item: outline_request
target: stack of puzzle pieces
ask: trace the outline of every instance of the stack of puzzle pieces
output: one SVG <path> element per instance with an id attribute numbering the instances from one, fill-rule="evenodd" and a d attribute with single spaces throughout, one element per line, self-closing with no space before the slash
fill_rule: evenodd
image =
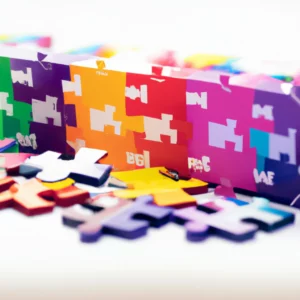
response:
<path id="1" fill-rule="evenodd" d="M 139 61 L 118 59 L 114 56 L 109 58 L 93 56 L 89 54 L 49 54 L 2 45 L 0 52 L 0 151 L 7 152 L 41 154 L 47 151 L 75 155 L 83 148 L 103 150 L 109 153 L 99 161 L 106 165 L 111 165 L 114 172 L 159 167 L 175 170 L 185 178 L 191 177 L 206 182 L 244 190 L 283 203 L 299 207 L 300 159 L 300 128 L 298 117 L 300 110 L 300 87 L 296 70 L 290 73 L 290 79 L 252 72 L 230 72 L 224 67 L 228 60 L 219 61 L 219 68 L 222 64 L 225 69 L 217 70 L 215 61 L 197 67 L 201 69 L 166 66 Z"/>
<path id="2" fill-rule="evenodd" d="M 78 229 L 81 242 L 90 243 L 97 242 L 102 236 L 107 235 L 133 240 L 145 236 L 150 227 L 159 228 L 171 222 L 184 226 L 188 240 L 194 242 L 202 241 L 212 235 L 219 236 L 234 241 L 242 242 L 253 238 L 258 230 L 272 232 L 293 223 L 295 219 L 295 214 L 273 207 L 266 198 L 254 198 L 249 202 L 237 198 L 233 191 L 225 187 L 219 186 L 214 192 L 208 193 L 208 184 L 195 178 L 183 178 L 173 170 L 162 167 L 116 172 L 112 171 L 112 166 L 99 163 L 100 159 L 107 155 L 106 151 L 83 147 L 73 156 L 51 151 L 47 151 L 38 155 L 22 153 L 6 153 L 0 155 L 1 170 L 0 189 L 0 209 L 11 207 L 29 216 L 51 212 L 55 206 L 64 207 L 62 214 L 62 221 L 64 225 Z M 196 200 L 195 194 L 200 194 L 202 198 Z"/>

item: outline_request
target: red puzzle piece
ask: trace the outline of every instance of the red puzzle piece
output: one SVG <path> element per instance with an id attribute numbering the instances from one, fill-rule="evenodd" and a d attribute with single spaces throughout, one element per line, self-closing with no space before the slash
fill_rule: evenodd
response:
<path id="1" fill-rule="evenodd" d="M 10 186 L 9 189 L 0 194 L 0 208 L 12 207 L 29 216 L 50 212 L 52 211 L 55 205 L 67 206 L 79 203 L 82 203 L 89 198 L 89 192 L 81 190 L 73 186 L 58 191 L 54 191 L 44 186 L 41 182 L 36 179 L 31 179 L 19 185 L 15 183 Z M 8 177 L 0 181 L 0 190 L 12 183 L 12 179 Z"/>

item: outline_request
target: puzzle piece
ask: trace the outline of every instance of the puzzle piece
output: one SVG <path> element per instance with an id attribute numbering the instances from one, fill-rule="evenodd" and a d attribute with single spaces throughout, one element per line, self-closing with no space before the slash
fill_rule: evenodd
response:
<path id="1" fill-rule="evenodd" d="M 99 131 L 104 132 L 104 127 L 107 126 L 113 126 L 114 128 L 114 132 L 117 136 L 121 134 L 121 128 L 122 122 L 113 120 L 113 115 L 117 108 L 109 105 L 105 105 L 105 111 L 101 111 L 96 109 L 90 108 L 90 115 L 91 129 Z"/>
<path id="2" fill-rule="evenodd" d="M 74 92 L 76 96 L 82 96 L 81 83 L 81 79 L 80 75 L 76 75 L 78 74 L 74 75 L 74 81 L 72 81 L 62 80 L 63 93 L 64 92 Z"/>
<path id="3" fill-rule="evenodd" d="M 32 68 L 26 68 L 26 72 L 25 72 L 21 70 L 11 70 L 11 74 L 13 83 L 18 83 L 24 85 L 28 85 L 29 87 L 33 87 L 33 83 Z"/>
<path id="4" fill-rule="evenodd" d="M 211 232 L 235 241 L 244 241 L 253 238 L 256 232 L 260 229 L 269 232 L 294 222 L 294 214 L 273 208 L 269 206 L 269 201 L 263 198 L 254 198 L 252 203 L 245 205 L 241 205 L 242 202 L 230 201 L 230 198 L 216 198 L 211 202 L 215 202 L 209 206 L 211 210 L 214 206 L 218 207 L 217 212 L 210 214 L 200 211 L 201 205 L 197 208 L 193 207 L 186 208 L 174 211 L 174 221 L 181 224 L 184 224 L 187 231 L 187 239 L 191 241 L 197 241 L 205 239 L 209 234 Z M 207 204 L 203 206 L 207 209 Z"/>
<path id="5" fill-rule="evenodd" d="M 106 154 L 106 151 L 86 148 L 81 148 L 75 156 L 74 160 L 65 160 L 59 159 L 62 153 L 48 151 L 40 155 L 31 157 L 25 161 L 25 166 L 37 168 L 36 175 L 37 178 L 45 182 L 54 182 L 61 181 L 69 177 L 73 179 L 77 182 L 86 183 L 95 186 L 101 186 L 109 177 L 112 167 L 109 165 L 96 164 L 97 161 Z"/>
<path id="6" fill-rule="evenodd" d="M 90 195 L 85 191 L 80 190 L 74 187 L 70 190 L 69 188 L 55 192 L 44 186 L 36 179 L 32 179 L 20 184 L 14 184 L 9 187 L 9 190 L 0 193 L 0 208 L 10 207 L 11 206 L 15 208 L 25 214 L 29 216 L 50 212 L 54 209 L 55 204 L 65 206 L 72 205 L 76 203 L 81 203 L 85 201 Z M 2 189 L 5 184 L 7 187 L 7 179 L 5 179 L 0 181 L 0 189 Z M 46 200 L 46 199 L 53 198 L 55 202 Z"/>
<path id="7" fill-rule="evenodd" d="M 131 87 L 125 87 L 125 96 L 130 99 L 132 100 L 136 100 L 138 98 L 140 99 L 141 103 L 145 103 L 146 104 L 148 103 L 147 86 L 148 85 L 140 85 L 140 89 L 137 88 L 133 85 L 129 86 Z"/>
<path id="8" fill-rule="evenodd" d="M 235 144 L 234 151 L 241 152 L 243 151 L 243 136 L 241 135 L 236 135 L 234 131 L 235 130 L 237 121 L 235 120 L 230 119 L 226 119 L 226 121 L 227 125 L 224 125 L 212 122 L 209 122 L 209 145 L 214 147 L 226 149 L 226 142 L 232 142 Z"/>
<path id="9" fill-rule="evenodd" d="M 6 115 L 9 116 L 13 116 L 13 105 L 9 103 L 8 104 L 8 100 L 9 94 L 5 92 L 0 92 L 0 110 L 2 110 L 6 111 Z"/>
<path id="10" fill-rule="evenodd" d="M 186 92 L 186 101 L 187 105 L 200 105 L 202 109 L 207 109 L 207 93 L 205 92 L 201 92 L 200 95 L 196 92 Z"/>
<path id="11" fill-rule="evenodd" d="M 34 99 L 32 99 L 32 109 L 33 121 L 39 123 L 48 124 L 49 120 L 49 119 L 53 119 L 53 124 L 56 126 L 62 126 L 61 113 L 57 111 L 57 102 L 58 98 L 56 97 L 52 97 L 48 95 L 46 95 L 46 101 L 42 101 Z"/>
<path id="12" fill-rule="evenodd" d="M 98 240 L 102 234 L 107 234 L 125 238 L 128 239 L 135 239 L 146 235 L 149 226 L 159 227 L 167 223 L 171 217 L 172 209 L 168 208 L 158 207 L 151 204 L 154 199 L 150 196 L 140 196 L 135 202 L 131 202 L 117 198 L 106 198 L 106 204 L 103 202 L 104 209 L 90 216 L 85 216 L 71 209 L 66 211 L 63 216 L 63 224 L 75 227 L 79 224 L 84 224 L 79 227 L 82 242 L 94 242 Z"/>
<path id="13" fill-rule="evenodd" d="M 173 121 L 173 116 L 171 115 L 165 114 L 161 114 L 161 119 L 157 119 L 149 117 L 144 117 L 144 121 L 145 133 L 146 134 L 145 139 L 146 140 L 158 142 L 162 142 L 161 139 L 161 135 L 165 135 L 170 137 L 170 143 L 172 144 L 176 144 L 177 142 L 177 130 L 175 130 L 170 128 L 170 123 L 172 119 Z"/>
<path id="14" fill-rule="evenodd" d="M 197 194 L 206 193 L 208 185 L 205 182 L 192 178 L 188 180 L 181 180 L 175 181 L 172 179 L 161 174 L 159 171 L 166 171 L 165 167 L 159 167 L 155 168 L 151 168 L 143 169 L 121 172 L 112 172 L 111 176 L 125 183 L 129 188 L 125 189 L 117 190 L 113 192 L 117 197 L 130 199 L 149 194 L 154 195 L 158 194 L 166 190 L 175 190 L 182 189 L 186 192 L 193 195 Z M 170 202 L 174 201 L 175 206 L 176 200 L 170 200 Z M 184 204 L 184 198 L 181 204 Z"/>

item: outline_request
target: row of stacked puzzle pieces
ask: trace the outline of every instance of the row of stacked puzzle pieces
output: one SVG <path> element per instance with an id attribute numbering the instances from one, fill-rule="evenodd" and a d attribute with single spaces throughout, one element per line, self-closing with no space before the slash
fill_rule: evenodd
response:
<path id="1" fill-rule="evenodd" d="M 108 153 L 104 151 L 82 147 L 75 156 L 50 151 L 37 155 L 21 153 L 7 153 L 0 156 L 1 167 L 0 190 L 0 208 L 13 208 L 28 216 L 32 216 L 51 212 L 55 206 L 64 207 L 61 219 L 64 225 L 76 228 L 79 233 L 81 242 L 89 243 L 96 242 L 104 235 L 108 235 L 132 240 L 145 236 L 150 227 L 159 228 L 171 222 L 184 226 L 187 239 L 194 242 L 201 241 L 212 235 L 240 242 L 253 238 L 258 230 L 272 232 L 293 223 L 295 219 L 294 213 L 273 207 L 266 198 L 253 198 L 248 202 L 237 198 L 233 191 L 225 187 L 219 186 L 212 192 L 208 193 L 208 184 L 195 178 L 183 178 L 174 176 L 174 171 L 161 167 L 119 172 L 112 172 L 112 166 L 99 163 L 100 159 Z M 202 196 L 196 199 L 195 194 Z"/>
<path id="2" fill-rule="evenodd" d="M 109 153 L 101 162 L 113 166 L 113 171 L 119 171 L 162 166 L 177 170 L 180 174 L 216 184 L 225 182 L 232 187 L 254 192 L 285 204 L 299 205 L 298 199 L 300 178 L 299 172 L 300 152 L 299 124 L 298 120 L 300 89 L 296 79 L 290 82 L 262 74 L 233 74 L 216 70 L 201 70 L 153 65 L 146 63 L 132 64 L 88 55 L 50 54 L 3 46 L 0 50 L 0 151 L 13 152 L 41 153 L 50 150 L 62 153 L 76 154 L 81 147 L 103 149 Z"/>

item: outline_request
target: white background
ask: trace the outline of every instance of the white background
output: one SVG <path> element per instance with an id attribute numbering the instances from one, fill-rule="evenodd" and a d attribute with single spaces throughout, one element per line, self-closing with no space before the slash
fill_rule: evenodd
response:
<path id="1" fill-rule="evenodd" d="M 214 238 L 199 244 L 192 244 L 185 241 L 183 228 L 171 224 L 160 230 L 151 230 L 146 238 L 132 242 L 107 237 L 95 245 L 84 245 L 79 242 L 77 232 L 61 225 L 61 210 L 57 208 L 53 214 L 29 218 L 8 209 L 0 212 L 0 299 L 128 299 L 132 298 L 143 299 L 207 299 L 211 298 L 228 299 L 269 299 L 299 299 L 300 251 L 300 225 L 291 227 L 274 234 L 259 233 L 254 241 L 243 244 L 235 244 Z M 62 51 L 104 41 L 128 44 L 144 45 L 183 49 L 192 48 L 202 52 L 208 52 L 243 55 L 257 55 L 267 58 L 298 58 L 300 53 L 299 32 L 299 2 L 295 0 L 278 1 L 198 0 L 155 0 L 149 1 L 135 0 L 83 1 L 1 0 L 0 33 L 14 33 L 51 34 L 55 39 L 55 50 Z"/>

